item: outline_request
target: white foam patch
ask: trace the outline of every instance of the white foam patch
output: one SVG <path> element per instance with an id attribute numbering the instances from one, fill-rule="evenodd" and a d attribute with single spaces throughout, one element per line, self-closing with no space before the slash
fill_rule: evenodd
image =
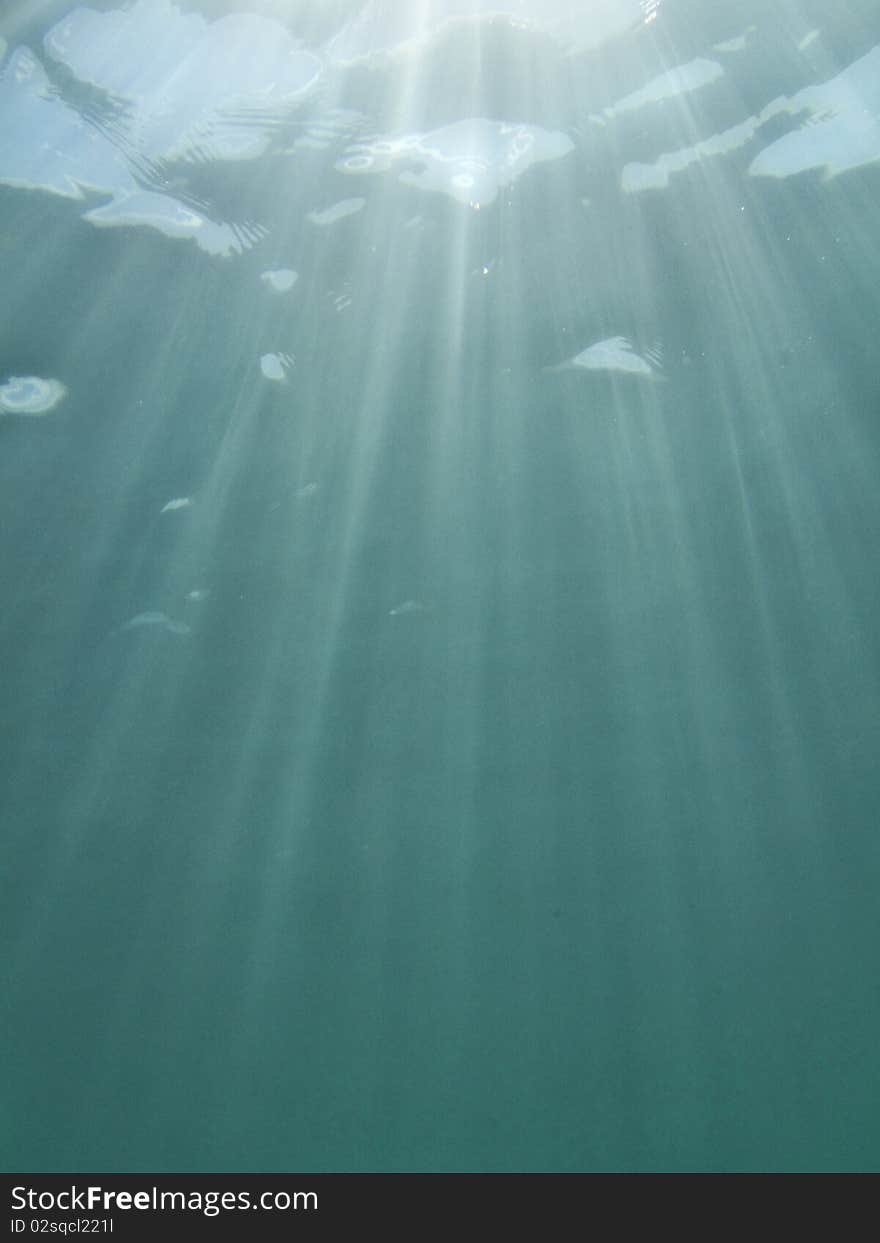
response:
<path id="1" fill-rule="evenodd" d="M 78 6 L 46 33 L 43 45 L 47 55 L 67 69 L 80 82 L 102 91 L 116 106 L 116 116 L 91 124 L 58 97 L 36 55 L 24 46 L 9 56 L 0 74 L 0 182 L 18 188 L 44 191 L 80 201 L 86 190 L 107 194 L 111 201 L 86 213 L 85 219 L 98 226 L 147 226 L 173 238 L 190 239 L 209 254 L 226 256 L 244 249 L 260 237 L 260 228 L 220 225 L 172 196 L 142 189 L 142 170 L 176 160 L 241 160 L 261 155 L 291 108 L 309 95 L 322 73 L 319 59 L 299 46 L 279 23 L 251 14 L 231 14 L 210 23 L 197 14 L 183 14 L 171 0 L 136 0 L 129 8 L 102 12 Z"/>
<path id="2" fill-rule="evenodd" d="M 307 212 L 307 219 L 312 223 L 319 226 L 327 226 L 361 211 L 366 203 L 366 199 L 357 197 L 341 200 L 324 210 Z"/>
<path id="3" fill-rule="evenodd" d="M 192 628 L 186 623 L 171 618 L 161 611 L 148 611 L 139 614 L 128 620 L 113 633 L 117 635 L 143 629 L 153 628 L 177 635 L 188 635 L 192 633 Z"/>
<path id="4" fill-rule="evenodd" d="M 268 353 L 260 357 L 260 368 L 264 377 L 275 382 L 281 382 L 285 380 L 288 372 L 294 364 L 292 356 L 285 353 Z"/>
<path id="5" fill-rule="evenodd" d="M 298 273 L 291 269 L 278 269 L 263 272 L 260 278 L 267 286 L 276 292 L 281 293 L 288 292 L 294 285 L 298 279 Z"/>
<path id="6" fill-rule="evenodd" d="M 412 599 L 408 599 L 389 610 L 389 616 L 403 616 L 419 614 L 430 612 L 429 607 L 418 600 Z"/>
<path id="7" fill-rule="evenodd" d="M 112 193 L 124 193 L 137 189 L 123 156 L 98 132 L 52 94 L 48 78 L 41 64 L 29 49 L 22 47 L 14 52 L 0 75 L 0 114 L 4 118 L 0 130 L 0 182 L 18 188 L 44 191 L 73 199 L 82 199 L 85 188 Z"/>
<path id="8" fill-rule="evenodd" d="M 751 36 L 757 29 L 755 25 L 751 25 L 740 35 L 732 38 L 712 45 L 712 50 L 724 54 L 733 54 L 745 50 Z"/>
<path id="9" fill-rule="evenodd" d="M 786 102 L 778 103 L 776 110 L 794 115 L 809 114 L 803 126 L 769 144 L 752 161 L 748 171 L 755 176 L 787 177 L 807 170 L 823 168 L 827 178 L 880 160 L 880 44 L 829 81 L 801 90 Z"/>
<path id="10" fill-rule="evenodd" d="M 800 53 L 805 51 L 820 38 L 820 33 L 819 29 L 813 29 L 802 38 L 797 45 L 797 49 Z"/>
<path id="11" fill-rule="evenodd" d="M 315 86 L 322 70 L 318 58 L 298 46 L 282 24 L 250 13 L 229 14 L 209 24 L 200 15 L 182 12 L 171 0 L 137 0 L 128 9 L 100 12 L 79 6 L 53 27 L 44 38 L 45 53 L 68 68 L 79 79 L 131 105 L 127 119 L 128 138 L 140 152 L 154 159 L 172 160 L 193 157 L 236 160 L 261 155 L 268 145 L 274 123 Z"/>
<path id="12" fill-rule="evenodd" d="M 32 417 L 45 415 L 55 408 L 67 394 L 66 385 L 55 379 L 44 379 L 33 376 L 11 377 L 0 386 L 0 413 Z"/>
<path id="13" fill-rule="evenodd" d="M 752 118 L 687 148 L 661 155 L 653 164 L 634 162 L 626 163 L 621 174 L 621 189 L 627 193 L 635 193 L 653 189 L 663 189 L 668 185 L 671 176 L 704 159 L 726 154 L 743 146 L 752 139 L 767 117 L 763 114 L 757 118 Z"/>
<path id="14" fill-rule="evenodd" d="M 358 111 L 331 107 L 323 110 L 315 116 L 304 121 L 305 129 L 289 146 L 282 148 L 285 154 L 294 154 L 301 149 L 314 150 L 324 150 L 332 146 L 336 147 L 362 129 L 366 122 L 365 116 Z"/>
<path id="15" fill-rule="evenodd" d="M 753 160 L 748 170 L 751 175 L 783 177 L 823 167 L 826 178 L 880 160 L 880 46 L 876 47 L 827 82 L 805 88 L 790 98 L 780 97 L 767 104 L 760 114 L 686 148 L 660 155 L 654 163 L 629 162 L 622 170 L 621 187 L 627 194 L 666 188 L 671 176 L 702 160 L 727 154 L 749 143 L 770 120 L 784 114 L 795 116 L 808 114 L 803 126 L 770 143 Z"/>
<path id="16" fill-rule="evenodd" d="M 716 81 L 724 75 L 724 68 L 716 61 L 700 57 L 687 63 L 673 68 L 655 77 L 638 90 L 618 100 L 614 105 L 603 109 L 603 116 L 607 119 L 691 93 Z"/>
<path id="17" fill-rule="evenodd" d="M 615 371 L 652 379 L 658 378 L 662 357 L 659 347 L 648 351 L 643 356 L 635 352 L 630 341 L 621 335 L 596 342 L 569 360 L 546 370 L 555 372 L 576 369 L 595 371 Z"/>
<path id="18" fill-rule="evenodd" d="M 477 24 L 504 21 L 517 28 L 551 37 L 569 54 L 590 50 L 656 16 L 659 0 L 421 0 L 417 5 L 411 0 L 367 0 L 326 45 L 325 54 L 330 62 L 345 65 L 362 62 L 375 62 L 416 54 L 456 24 Z"/>
<path id="19" fill-rule="evenodd" d="M 243 250 L 242 238 L 229 226 L 215 223 L 172 197 L 141 189 L 119 148 L 53 94 L 45 70 L 28 48 L 17 49 L 0 75 L 0 114 L 5 119 L 0 128 L 0 181 L 16 188 L 42 191 L 81 201 L 86 190 L 109 194 L 112 201 L 83 214 L 90 223 L 104 227 L 141 225 L 156 229 L 171 238 L 189 238 L 210 254 L 224 255 Z"/>
<path id="20" fill-rule="evenodd" d="M 195 241 L 202 250 L 214 255 L 227 256 L 243 248 L 231 226 L 216 223 L 173 198 L 150 191 L 136 190 L 116 197 L 109 203 L 85 213 L 83 218 L 99 227 L 141 226 L 150 227 L 173 239 L 189 239 Z"/>
<path id="21" fill-rule="evenodd" d="M 460 121 L 424 134 L 415 133 L 398 137 L 385 136 L 354 146 L 336 166 L 342 172 L 354 174 L 387 172 L 402 162 L 408 166 L 399 176 L 399 181 L 426 191 L 446 194 L 459 202 L 476 208 L 491 204 L 502 188 L 511 184 L 534 164 L 562 157 L 573 149 L 573 143 L 565 134 L 545 130 L 539 127 L 477 118 Z M 411 169 L 413 162 L 421 166 L 418 172 Z"/>

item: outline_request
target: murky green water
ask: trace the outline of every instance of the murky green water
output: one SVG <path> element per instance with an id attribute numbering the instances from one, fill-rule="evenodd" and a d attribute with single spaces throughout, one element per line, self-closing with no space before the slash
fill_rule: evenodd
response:
<path id="1" fill-rule="evenodd" d="M 143 0 L 122 14 L 99 2 L 88 25 L 64 3 L 4 11 L 0 96 L 0 544 L 0 813 L 6 846 L 3 1166 L 16 1170 L 863 1170 L 880 1164 L 878 934 L 880 655 L 877 197 L 880 189 L 880 5 L 677 2 L 576 5 L 578 21 L 560 24 L 553 4 L 520 6 L 521 29 L 501 19 L 433 27 L 416 43 L 406 5 L 369 24 L 371 5 L 183 4 Z"/>

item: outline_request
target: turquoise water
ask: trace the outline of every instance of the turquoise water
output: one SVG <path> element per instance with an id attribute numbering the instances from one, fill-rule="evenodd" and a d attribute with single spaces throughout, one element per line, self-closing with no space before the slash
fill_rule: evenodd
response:
<path id="1" fill-rule="evenodd" d="M 519 20 L 441 21 L 481 6 L 435 2 L 420 32 L 408 6 L 140 2 L 72 14 L 69 3 L 4 8 L 0 70 L 0 654 L 0 813 L 6 846 L 3 1167 L 16 1170 L 865 1170 L 880 1163 L 878 934 L 880 654 L 877 202 L 880 178 L 880 6 L 874 2 L 509 4 Z"/>

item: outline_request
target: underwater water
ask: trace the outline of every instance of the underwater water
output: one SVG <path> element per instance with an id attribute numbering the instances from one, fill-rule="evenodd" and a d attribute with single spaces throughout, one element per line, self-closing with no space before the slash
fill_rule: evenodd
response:
<path id="1" fill-rule="evenodd" d="M 4 846 L 3 1168 L 34 1171 L 867 1170 L 880 1164 L 880 574 L 880 381 L 876 335 L 880 305 L 880 5 L 874 0 L 620 0 L 381 3 L 377 0 L 93 0 L 92 5 L 7 3 L 0 17 L 0 817 Z"/>

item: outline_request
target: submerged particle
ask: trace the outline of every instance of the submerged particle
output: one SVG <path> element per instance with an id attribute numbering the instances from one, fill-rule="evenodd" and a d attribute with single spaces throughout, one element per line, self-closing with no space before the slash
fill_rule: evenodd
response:
<path id="1" fill-rule="evenodd" d="M 54 379 L 44 379 L 34 376 L 13 377 L 0 386 L 0 413 L 31 417 L 44 415 L 54 408 L 66 396 L 67 390 L 64 384 Z"/>
<path id="2" fill-rule="evenodd" d="M 167 502 L 160 511 L 161 514 L 191 507 L 193 503 L 191 498 L 187 497 L 173 499 Z"/>

